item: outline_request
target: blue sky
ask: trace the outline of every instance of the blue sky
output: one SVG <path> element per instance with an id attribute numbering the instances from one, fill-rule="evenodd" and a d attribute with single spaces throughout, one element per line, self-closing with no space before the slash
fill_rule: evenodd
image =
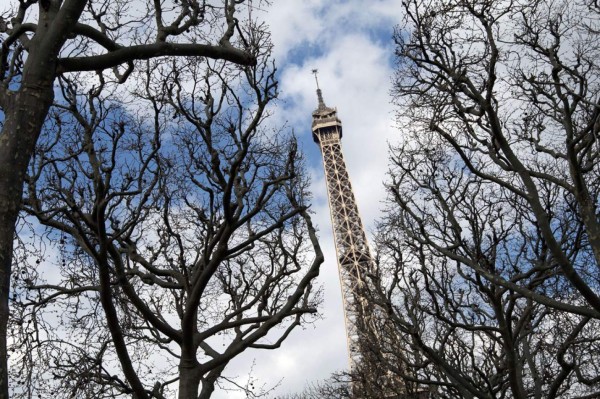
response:
<path id="1" fill-rule="evenodd" d="M 275 385 L 280 382 L 274 394 L 298 392 L 308 383 L 326 378 L 333 372 L 347 367 L 346 344 L 341 296 L 320 152 L 310 135 L 311 113 L 317 106 L 315 81 L 311 69 L 319 69 L 319 81 L 327 106 L 336 107 L 344 128 L 343 149 L 359 207 L 369 237 L 380 214 L 384 197 L 383 181 L 387 170 L 387 144 L 399 141 L 400 132 L 394 128 L 394 114 L 390 94 L 394 62 L 393 28 L 400 22 L 400 0 L 358 1 L 285 0 L 255 9 L 253 17 L 263 19 L 269 24 L 275 46 L 274 54 L 280 78 L 280 101 L 271 122 L 280 125 L 285 123 L 296 132 L 307 158 L 312 181 L 314 219 L 318 225 L 326 259 L 319 278 L 324 290 L 323 318 L 314 325 L 298 330 L 277 351 L 250 351 L 234 361 L 225 374 L 232 377 L 245 375 L 250 365 L 255 361 L 252 374 L 259 384 Z M 223 392 L 215 394 L 215 398 L 235 398 L 235 394 Z"/>

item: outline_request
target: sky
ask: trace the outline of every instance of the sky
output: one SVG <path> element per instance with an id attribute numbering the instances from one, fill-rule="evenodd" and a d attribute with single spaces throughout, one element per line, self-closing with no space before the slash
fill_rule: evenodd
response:
<path id="1" fill-rule="evenodd" d="M 270 387 L 278 385 L 269 397 L 301 391 L 307 383 L 323 380 L 333 372 L 347 368 L 348 363 L 341 294 L 320 150 L 311 137 L 311 113 L 317 107 L 316 87 L 312 69 L 318 69 L 319 83 L 327 106 L 336 107 L 343 126 L 342 147 L 359 208 L 368 236 L 372 238 L 375 222 L 381 214 L 385 193 L 383 185 L 388 165 L 388 145 L 399 140 L 400 132 L 394 126 L 394 110 L 390 95 L 394 66 L 393 28 L 400 22 L 401 0 L 328 0 L 285 0 L 272 2 L 271 6 L 261 5 L 253 10 L 253 17 L 263 19 L 270 27 L 280 82 L 280 101 L 273 116 L 275 124 L 285 124 L 294 130 L 307 157 L 312 183 L 314 220 L 319 228 L 320 241 L 326 257 L 318 280 L 324 290 L 324 303 L 321 309 L 322 318 L 314 324 L 296 330 L 280 349 L 272 351 L 248 351 L 231 363 L 224 373 L 230 377 L 244 377 L 253 361 L 252 376 L 256 385 Z M 230 392 L 216 392 L 215 398 L 245 398 Z"/>

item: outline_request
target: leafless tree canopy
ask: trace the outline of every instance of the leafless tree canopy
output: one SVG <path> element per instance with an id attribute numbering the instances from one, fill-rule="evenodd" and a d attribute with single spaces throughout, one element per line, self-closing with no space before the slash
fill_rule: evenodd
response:
<path id="1" fill-rule="evenodd" d="M 403 142 L 392 149 L 392 168 L 389 180 L 389 214 L 381 223 L 378 240 L 379 268 L 374 280 L 373 300 L 383 306 L 396 328 L 395 336 L 382 343 L 390 371 L 406 381 L 418 382 L 432 397 L 513 398 L 597 397 L 600 393 L 600 322 L 600 221 L 598 217 L 600 81 L 599 58 L 600 9 L 590 1 L 493 1 L 485 0 L 427 1 L 404 1 L 405 20 L 396 33 L 398 67 L 394 94 L 398 105 Z"/>
<path id="2" fill-rule="evenodd" d="M 345 373 L 335 373 L 329 378 L 325 380 L 309 384 L 301 393 L 294 393 L 276 397 L 275 399 L 347 399 L 353 397 L 351 393 L 350 376 Z"/>
<path id="3" fill-rule="evenodd" d="M 254 32 L 263 32 L 264 28 L 252 24 L 251 8 L 241 0 L 207 1 L 164 1 L 10 0 L 0 5 L 0 277 L 0 398 L 8 398 L 7 351 L 7 323 L 9 311 L 8 301 L 16 221 L 20 210 L 23 185 L 27 168 L 36 149 L 36 143 L 54 100 L 56 79 L 63 76 L 65 82 L 97 80 L 81 90 L 86 92 L 93 84 L 97 88 L 109 81 L 123 83 L 140 64 L 140 60 L 149 60 L 164 56 L 189 56 L 198 59 L 221 59 L 241 65 L 254 65 L 260 52 Z M 85 138 L 71 138 L 81 144 Z M 95 118 L 88 118 L 89 123 L 98 123 Z M 87 74 L 78 74 L 82 71 L 91 71 Z"/>
<path id="4" fill-rule="evenodd" d="M 294 328 L 311 318 L 321 297 L 311 284 L 323 259 L 307 211 L 307 193 L 302 161 L 293 136 L 265 126 L 270 104 L 278 90 L 269 56 L 268 36 L 264 32 L 257 67 L 237 67 L 221 61 L 200 61 L 192 57 L 170 62 L 148 61 L 144 69 L 130 77 L 136 87 L 128 103 L 114 100 L 122 88 L 106 82 L 83 93 L 76 77 L 59 79 L 62 99 L 52 110 L 37 145 L 27 176 L 24 210 L 46 227 L 19 248 L 21 254 L 13 283 L 18 293 L 11 301 L 14 311 L 9 323 L 14 340 L 11 377 L 16 381 L 12 396 L 107 397 L 169 398 L 177 391 L 180 398 L 209 398 L 218 384 L 228 385 L 224 369 L 233 358 L 248 348 L 276 349 Z M 248 387 L 249 396 L 261 393 Z"/>

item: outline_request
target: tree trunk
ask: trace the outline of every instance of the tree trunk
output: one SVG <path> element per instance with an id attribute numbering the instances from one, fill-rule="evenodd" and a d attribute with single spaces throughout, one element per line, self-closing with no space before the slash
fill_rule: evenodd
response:
<path id="1" fill-rule="evenodd" d="M 15 226 L 20 209 L 24 179 L 39 136 L 46 117 L 54 99 L 53 85 L 55 77 L 57 55 L 84 8 L 86 1 L 67 1 L 61 6 L 61 2 L 51 2 L 49 8 L 40 8 L 39 19 L 34 37 L 30 40 L 27 58 L 24 65 L 19 88 L 11 92 L 12 84 L 7 86 L 2 94 L 2 105 L 5 119 L 0 136 L 0 399 L 8 399 L 9 385 L 8 377 L 7 328 L 9 305 L 10 283 Z M 60 18 L 56 18 L 62 6 L 63 11 Z"/>
<path id="2" fill-rule="evenodd" d="M 179 383 L 179 399 L 198 399 L 198 390 L 201 378 L 200 366 L 195 358 L 191 359 L 187 358 L 182 349 L 182 356 L 179 367 L 180 380 Z"/>
<path id="3" fill-rule="evenodd" d="M 212 395 L 214 393 L 216 380 L 221 376 L 224 370 L 228 363 L 227 362 L 212 370 L 206 377 L 201 380 L 202 386 L 198 399 L 209 399 Z"/>
<path id="4" fill-rule="evenodd" d="M 16 221 L 19 213 L 25 174 L 46 116 L 53 100 L 53 93 L 52 86 L 40 84 L 25 84 L 16 92 L 8 93 L 4 110 L 5 121 L 0 137 L 0 399 L 8 398 L 7 341 L 7 326 L 9 311 L 9 299 L 13 244 Z"/>
<path id="5" fill-rule="evenodd" d="M 210 380 L 211 381 L 205 380 L 202 383 L 202 387 L 199 397 L 198 395 L 198 399 L 209 399 L 212 395 L 214 391 L 215 387 L 215 385 L 214 381 Z"/>

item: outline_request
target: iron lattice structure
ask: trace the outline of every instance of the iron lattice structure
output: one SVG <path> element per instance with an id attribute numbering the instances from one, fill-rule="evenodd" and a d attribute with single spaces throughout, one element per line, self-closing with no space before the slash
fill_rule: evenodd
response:
<path id="1" fill-rule="evenodd" d="M 318 107 L 313 113 L 312 131 L 314 141 L 319 145 L 322 154 L 333 230 L 341 284 L 347 337 L 347 342 L 351 371 L 355 373 L 359 365 L 364 365 L 368 357 L 365 343 L 369 341 L 367 335 L 373 334 L 374 320 L 369 319 L 373 316 L 372 309 L 364 298 L 363 291 L 366 287 L 365 275 L 373 269 L 373 262 L 366 236 L 353 191 L 341 148 L 342 124 L 337 115 L 337 110 L 326 106 L 317 82 Z"/>
<path id="2" fill-rule="evenodd" d="M 346 166 L 341 146 L 342 124 L 337 115 L 337 109 L 326 107 L 317 81 L 318 108 L 312 113 L 312 129 L 313 139 L 320 147 L 322 155 L 335 244 L 342 292 L 350 367 L 354 382 L 352 389 L 354 398 L 370 398 L 427 399 L 429 394 L 388 373 L 381 365 L 386 347 L 385 341 L 389 341 L 394 334 L 393 329 L 389 330 L 384 314 L 366 300 L 365 291 L 368 287 L 367 276 L 374 271 L 374 265 Z"/>
<path id="3" fill-rule="evenodd" d="M 321 149 L 330 212 L 341 283 L 345 318 L 351 369 L 355 368 L 362 356 L 360 348 L 360 342 L 361 328 L 365 321 L 366 311 L 361 293 L 365 283 L 364 279 L 365 273 L 372 268 L 372 260 L 367 240 L 352 188 L 341 147 L 342 129 L 342 124 L 337 115 L 337 109 L 326 107 L 321 93 L 321 89 L 317 89 L 319 101 L 319 106 L 313 113 L 312 131 L 314 140 Z"/>

